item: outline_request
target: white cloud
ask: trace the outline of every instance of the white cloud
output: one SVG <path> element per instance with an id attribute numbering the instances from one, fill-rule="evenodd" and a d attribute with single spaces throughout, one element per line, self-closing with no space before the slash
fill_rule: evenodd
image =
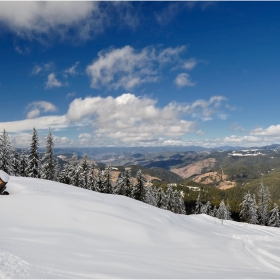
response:
<path id="1" fill-rule="evenodd" d="M 76 95 L 76 93 L 75 92 L 71 92 L 69 93 L 68 93 L 66 97 L 67 99 Z"/>
<path id="2" fill-rule="evenodd" d="M 32 109 L 32 110 L 28 112 L 27 117 L 27 119 L 30 119 L 39 117 L 40 113 L 40 110 L 37 108 L 36 108 Z"/>
<path id="3" fill-rule="evenodd" d="M 77 72 L 77 68 L 79 64 L 79 62 L 76 62 L 74 65 L 64 71 L 64 72 L 67 76 L 67 74 L 73 75 L 77 75 L 78 74 Z"/>
<path id="4" fill-rule="evenodd" d="M 89 65 L 86 70 L 91 79 L 91 87 L 98 88 L 104 86 L 115 89 L 122 88 L 128 90 L 145 83 L 157 82 L 159 78 L 159 69 L 161 65 L 174 62 L 178 60 L 181 53 L 185 50 L 185 46 L 174 48 L 168 48 L 158 51 L 152 47 L 145 48 L 140 51 L 137 51 L 130 46 L 126 46 L 119 49 L 112 49 L 98 53 L 98 58 Z"/>
<path id="5" fill-rule="evenodd" d="M 87 139 L 91 138 L 91 134 L 87 133 L 82 133 L 84 134 L 79 134 L 78 137 L 80 139 Z"/>
<path id="6" fill-rule="evenodd" d="M 56 79 L 58 78 L 56 78 L 54 73 L 52 73 L 48 75 L 48 79 L 46 83 L 46 87 L 45 88 L 47 89 L 55 87 L 61 87 L 62 85 L 62 83 L 61 82 Z"/>
<path id="7" fill-rule="evenodd" d="M 53 112 L 57 111 L 57 107 L 51 103 L 50 102 L 42 101 L 36 101 L 38 102 L 33 102 L 28 105 L 27 108 L 28 109 L 32 108 L 31 109 L 28 113 L 27 116 L 28 119 L 40 117 L 39 116 L 41 112 L 41 111 L 46 112 Z"/>
<path id="8" fill-rule="evenodd" d="M 188 60 L 183 63 L 182 68 L 186 70 L 192 70 L 198 63 L 198 61 L 196 59 L 192 58 Z"/>
<path id="9" fill-rule="evenodd" d="M 57 2 L 53 1 L 47 2 L 29 2 L 0 2 L 0 22 L 4 23 L 7 27 L 19 36 L 34 39 L 41 34 L 45 34 L 49 35 L 52 31 L 63 37 L 70 27 L 77 25 L 81 25 L 82 27 L 86 27 L 86 20 L 89 20 L 93 12 L 98 10 L 98 5 L 94 2 Z"/>
<path id="10" fill-rule="evenodd" d="M 41 117 L 32 119 L 28 119 L 10 122 L 4 122 L 0 123 L 0 130 L 6 129 L 7 132 L 13 132 L 30 131 L 34 127 L 37 129 L 49 129 L 49 127 L 52 129 L 60 129 L 68 127 L 68 122 L 66 117 L 64 116 L 43 116 L 45 117 Z"/>
<path id="11" fill-rule="evenodd" d="M 110 3 L 94 1 L 35 1 L 26 2 L 14 1 L 0 2 L 0 24 L 4 25 L 7 30 L 11 31 L 21 38 L 32 40 L 37 40 L 46 44 L 50 44 L 52 40 L 58 38 L 62 40 L 69 39 L 75 40 L 75 44 L 79 40 L 87 40 L 102 32 L 108 27 L 114 25 L 118 20 L 119 26 L 127 26 L 134 29 L 138 24 L 139 20 L 137 13 L 129 3 Z"/>
<path id="12" fill-rule="evenodd" d="M 195 86 L 195 83 L 190 80 L 190 75 L 186 73 L 182 73 L 178 75 L 175 80 L 175 84 L 179 87 L 190 86 Z"/>
<path id="13" fill-rule="evenodd" d="M 203 100 L 198 100 L 191 104 L 187 105 L 183 105 L 175 103 L 171 103 L 162 108 L 156 106 L 157 101 L 146 97 L 136 97 L 135 95 L 127 93 L 115 98 L 110 96 L 106 98 L 96 97 L 88 97 L 84 99 L 76 99 L 70 104 L 67 117 L 71 123 L 76 123 L 82 120 L 91 120 L 97 137 L 120 139 L 124 142 L 131 142 L 151 141 L 161 137 L 179 137 L 194 130 L 196 125 L 196 121 L 190 121 L 184 119 L 188 116 L 190 116 L 196 112 L 201 116 L 208 116 L 215 115 L 222 102 L 226 98 L 219 96 L 214 96 L 207 101 Z"/>
<path id="14" fill-rule="evenodd" d="M 75 140 L 60 139 L 60 144 L 67 146 L 91 146 L 98 145 L 102 146 L 107 145 L 126 145 L 130 146 L 137 145 L 164 145 L 165 141 L 183 141 L 179 139 L 188 133 L 193 132 L 200 136 L 204 133 L 200 130 L 196 130 L 199 119 L 208 118 L 213 118 L 218 115 L 223 102 L 227 98 L 220 96 L 214 96 L 207 100 L 198 100 L 189 104 L 182 104 L 174 102 L 168 104 L 162 108 L 157 105 L 157 101 L 148 97 L 138 97 L 130 93 L 126 93 L 115 98 L 110 96 L 105 98 L 97 97 L 77 98 L 70 103 L 68 111 L 66 115 L 58 116 L 51 116 L 39 117 L 40 112 L 53 112 L 57 109 L 53 104 L 43 101 L 31 103 L 27 108 L 31 109 L 28 116 L 34 118 L 17 121 L 0 123 L 0 131 L 5 128 L 8 132 L 15 133 L 31 131 L 34 126 L 38 130 L 46 130 L 50 127 L 52 131 L 65 130 L 65 133 L 76 131 L 82 131 Z M 197 115 L 194 120 L 193 115 Z"/>
<path id="15" fill-rule="evenodd" d="M 48 62 L 50 63 L 41 64 L 43 65 L 35 64 L 31 72 L 31 75 L 37 75 L 42 72 L 47 72 L 51 71 L 54 67 L 54 63 L 52 62 Z"/>
<path id="16" fill-rule="evenodd" d="M 250 134 L 252 135 L 269 136 L 280 136 L 280 125 L 272 125 L 267 128 L 265 129 L 262 128 L 259 128 L 252 130 Z"/>

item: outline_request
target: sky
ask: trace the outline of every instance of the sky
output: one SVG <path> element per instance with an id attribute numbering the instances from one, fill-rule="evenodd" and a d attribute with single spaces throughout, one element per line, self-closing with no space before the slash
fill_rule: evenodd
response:
<path id="1" fill-rule="evenodd" d="M 187 146 L 194 145 L 207 147 L 230 146 L 261 146 L 280 142 L 280 117 L 279 113 L 280 95 L 280 2 L 148 2 L 144 1 L 130 2 L 0 2 L 0 94 L 1 100 L 0 131 L 6 130 L 13 145 L 17 147 L 28 147 L 34 126 L 38 132 L 41 146 L 44 146 L 45 138 L 50 128 L 57 147 L 138 146 Z"/>

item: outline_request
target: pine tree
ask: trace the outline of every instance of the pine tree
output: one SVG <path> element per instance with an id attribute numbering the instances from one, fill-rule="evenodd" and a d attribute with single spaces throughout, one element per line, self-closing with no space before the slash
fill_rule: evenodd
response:
<path id="1" fill-rule="evenodd" d="M 186 214 L 186 210 L 185 205 L 183 198 L 183 193 L 181 192 L 179 196 L 179 214 L 184 214 L 184 215 Z"/>
<path id="2" fill-rule="evenodd" d="M 275 203 L 274 202 L 274 206 L 270 213 L 270 218 L 268 224 L 269 226 L 274 227 L 280 227 L 279 209 L 279 206 Z"/>
<path id="3" fill-rule="evenodd" d="M 103 189 L 103 193 L 112 194 L 113 194 L 113 190 L 112 177 L 112 170 L 111 166 L 107 166 L 104 171 L 104 178 Z"/>
<path id="4" fill-rule="evenodd" d="M 0 137 L 0 170 L 2 170 L 10 175 L 14 175 L 14 171 L 12 163 L 12 146 L 11 146 L 9 137 L 4 128 L 3 133 Z"/>
<path id="5" fill-rule="evenodd" d="M 95 183 L 94 190 L 97 192 L 101 192 L 101 193 L 103 192 L 104 184 L 104 178 L 103 173 L 99 168 L 98 173 Z"/>
<path id="6" fill-rule="evenodd" d="M 133 188 L 132 193 L 132 197 L 137 200 L 144 202 L 146 202 L 146 198 L 147 192 L 145 185 L 146 181 L 146 179 L 142 173 L 141 169 L 140 171 L 139 169 L 136 175 L 137 182 L 135 186 Z"/>
<path id="7" fill-rule="evenodd" d="M 202 203 L 200 197 L 200 192 L 199 194 L 196 201 L 195 208 L 195 214 L 200 214 L 201 212 Z"/>
<path id="8" fill-rule="evenodd" d="M 216 217 L 222 220 L 229 220 L 230 218 L 227 207 L 226 206 L 224 202 L 224 200 L 222 200 L 217 211 L 217 215 Z"/>
<path id="9" fill-rule="evenodd" d="M 33 128 L 32 137 L 30 145 L 28 160 L 27 175 L 30 177 L 36 178 L 40 178 L 40 172 L 41 164 L 38 151 L 39 143 L 37 132 L 35 128 Z"/>
<path id="10" fill-rule="evenodd" d="M 43 164 L 42 163 L 41 178 L 48 180 L 54 180 L 55 172 L 55 164 L 53 154 L 53 148 L 54 146 L 53 137 L 49 128 L 49 132 L 47 136 L 45 145 L 46 149 L 44 156 L 42 160 Z"/>
<path id="11" fill-rule="evenodd" d="M 12 148 L 12 161 L 13 175 L 16 176 L 20 176 L 20 161 L 19 154 L 17 150 L 18 149 Z"/>
<path id="12" fill-rule="evenodd" d="M 90 168 L 89 167 L 88 176 L 88 189 L 93 191 L 97 191 L 95 189 L 96 180 L 95 175 L 95 167 L 93 163 L 92 164 Z"/>
<path id="13" fill-rule="evenodd" d="M 156 196 L 153 188 L 152 187 L 150 182 L 148 182 L 146 189 L 147 189 L 146 200 L 145 202 L 153 206 L 156 206 Z"/>
<path id="14" fill-rule="evenodd" d="M 207 203 L 203 205 L 202 205 L 201 209 L 201 213 L 204 214 L 210 215 L 211 209 L 211 205 L 210 201 L 207 201 Z"/>
<path id="15" fill-rule="evenodd" d="M 174 212 L 175 208 L 174 193 L 172 186 L 169 184 L 167 187 L 166 195 L 167 201 L 167 210 Z"/>
<path id="16" fill-rule="evenodd" d="M 53 180 L 55 181 L 59 181 L 59 176 L 61 169 L 58 158 L 56 158 L 54 162 L 54 176 Z"/>
<path id="17" fill-rule="evenodd" d="M 88 175 L 89 177 L 88 172 L 89 174 L 88 158 L 86 154 L 85 154 L 82 161 L 81 170 L 82 170 L 81 177 L 81 187 L 87 189 L 88 189 L 89 182 L 88 182 L 89 180 Z"/>
<path id="18" fill-rule="evenodd" d="M 253 194 L 253 198 L 250 199 L 249 217 L 249 223 L 252 224 L 257 224 L 259 223 L 258 216 L 258 207 L 256 203 L 255 194 Z"/>
<path id="19" fill-rule="evenodd" d="M 131 195 L 132 186 L 131 179 L 131 170 L 129 169 L 125 169 L 121 175 L 121 176 L 117 181 L 115 190 L 115 194 L 122 195 L 130 197 Z"/>
<path id="20" fill-rule="evenodd" d="M 66 162 L 63 166 L 62 170 L 60 172 L 58 177 L 58 181 L 65 184 L 69 184 L 69 185 L 71 184 L 70 171 L 70 165 L 67 163 Z"/>
<path id="21" fill-rule="evenodd" d="M 28 160 L 28 158 L 26 154 L 24 149 L 23 149 L 20 156 L 20 164 L 19 175 L 23 177 L 27 177 Z"/>
<path id="22" fill-rule="evenodd" d="M 165 193 L 161 187 L 159 187 L 157 191 L 156 200 L 156 206 L 159 208 L 163 209 L 167 209 L 167 198 Z"/>
<path id="23" fill-rule="evenodd" d="M 250 210 L 251 208 L 252 200 L 249 190 L 243 197 L 243 199 L 240 205 L 241 206 L 241 210 L 239 214 L 240 218 L 241 221 L 249 223 L 249 222 L 251 218 Z"/>
<path id="24" fill-rule="evenodd" d="M 270 198 L 270 194 L 267 186 L 264 186 L 262 182 L 261 182 L 258 194 L 258 208 L 260 219 L 260 224 L 263 225 L 267 225 L 267 224 L 269 220 L 269 216 Z"/>
<path id="25" fill-rule="evenodd" d="M 77 187 L 82 187 L 83 183 L 82 176 L 81 177 L 82 170 L 81 166 L 79 163 L 78 156 L 74 153 L 71 158 L 69 164 L 69 174 L 70 184 Z"/>

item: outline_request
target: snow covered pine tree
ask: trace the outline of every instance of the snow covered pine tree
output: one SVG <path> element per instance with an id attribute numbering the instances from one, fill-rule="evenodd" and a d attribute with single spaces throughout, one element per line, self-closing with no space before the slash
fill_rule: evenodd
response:
<path id="1" fill-rule="evenodd" d="M 53 148 L 54 146 L 53 137 L 49 128 L 49 132 L 47 136 L 45 145 L 46 149 L 44 156 L 42 160 L 43 164 L 42 163 L 41 178 L 43 179 L 50 180 L 54 180 L 55 171 L 54 169 L 55 165 L 53 155 Z"/>
<path id="2" fill-rule="evenodd" d="M 10 143 L 9 137 L 4 128 L 2 136 L 1 134 L 0 137 L 0 170 L 2 170 L 10 175 L 14 175 L 14 171 L 12 163 L 12 147 Z"/>
<path id="3" fill-rule="evenodd" d="M 41 177 L 40 175 L 41 163 L 40 161 L 38 149 L 39 143 L 37 132 L 35 128 L 33 128 L 33 130 L 31 142 L 30 146 L 28 159 L 27 176 L 35 178 L 39 178 Z"/>

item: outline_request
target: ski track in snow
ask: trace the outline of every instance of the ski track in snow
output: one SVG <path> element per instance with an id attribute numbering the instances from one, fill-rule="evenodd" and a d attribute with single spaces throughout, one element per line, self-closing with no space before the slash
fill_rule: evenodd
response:
<path id="1" fill-rule="evenodd" d="M 25 278 L 29 275 L 30 265 L 30 264 L 18 257 L 10 253 L 5 252 L 0 249 L 0 277 L 4 279 L 19 278 Z"/>

